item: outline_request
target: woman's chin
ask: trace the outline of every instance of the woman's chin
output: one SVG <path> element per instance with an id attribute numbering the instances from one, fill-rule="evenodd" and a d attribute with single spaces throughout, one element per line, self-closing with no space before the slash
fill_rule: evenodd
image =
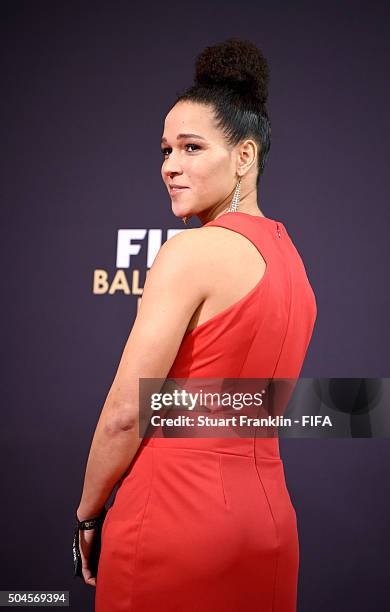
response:
<path id="1" fill-rule="evenodd" d="M 183 208 L 173 207 L 172 206 L 172 211 L 174 215 L 178 218 L 183 219 L 183 217 L 185 217 L 189 218 L 194 215 L 193 214 L 193 213 L 188 210 L 184 210 Z"/>

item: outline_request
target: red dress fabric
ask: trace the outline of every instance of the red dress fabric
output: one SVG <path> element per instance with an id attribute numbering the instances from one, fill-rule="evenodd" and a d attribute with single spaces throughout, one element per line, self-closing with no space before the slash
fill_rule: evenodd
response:
<path id="1" fill-rule="evenodd" d="M 277 437 L 254 437 L 222 438 L 145 438 L 120 484 L 102 529 L 102 547 L 96 583 L 95 612 L 242 612 L 247 609 L 268 612 L 296 612 L 299 548 L 296 514 L 287 489 Z M 266 262 L 266 269 L 259 283 L 242 298 L 186 334 L 167 377 L 192 378 L 212 377 L 239 378 L 298 378 L 312 333 L 317 313 L 316 301 L 301 258 L 282 222 L 235 211 L 224 214 L 205 225 L 223 227 L 241 234 L 254 244 Z"/>

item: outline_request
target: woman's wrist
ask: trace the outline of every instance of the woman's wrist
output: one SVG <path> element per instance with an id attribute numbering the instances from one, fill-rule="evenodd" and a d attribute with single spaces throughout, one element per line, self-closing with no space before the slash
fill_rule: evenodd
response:
<path id="1" fill-rule="evenodd" d="M 99 509 L 86 508 L 80 505 L 77 509 L 76 512 L 76 517 L 79 522 L 89 520 L 99 517 L 105 509 L 105 506 Z"/>

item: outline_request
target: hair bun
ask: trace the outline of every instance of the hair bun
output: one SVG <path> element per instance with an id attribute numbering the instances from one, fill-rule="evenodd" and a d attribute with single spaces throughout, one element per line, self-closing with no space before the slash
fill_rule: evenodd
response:
<path id="1" fill-rule="evenodd" d="M 207 47 L 197 57 L 195 65 L 195 84 L 206 87 L 221 86 L 227 87 L 241 94 L 250 94 L 259 104 L 265 104 L 268 97 L 269 69 L 266 59 L 260 49 L 252 42 L 235 37 L 231 37 L 224 41 L 215 45 Z"/>

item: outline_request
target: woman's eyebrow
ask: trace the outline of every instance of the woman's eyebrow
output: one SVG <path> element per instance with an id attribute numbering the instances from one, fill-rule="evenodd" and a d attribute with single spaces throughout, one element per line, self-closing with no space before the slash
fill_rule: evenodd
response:
<path id="1" fill-rule="evenodd" d="M 201 139 L 202 140 L 206 140 L 206 139 L 199 135 L 198 135 L 191 133 L 185 133 L 187 134 L 182 133 L 177 136 L 177 140 L 190 137 L 193 138 Z M 167 142 L 167 139 L 164 137 L 162 137 L 161 141 L 161 145 L 162 144 Z"/>

